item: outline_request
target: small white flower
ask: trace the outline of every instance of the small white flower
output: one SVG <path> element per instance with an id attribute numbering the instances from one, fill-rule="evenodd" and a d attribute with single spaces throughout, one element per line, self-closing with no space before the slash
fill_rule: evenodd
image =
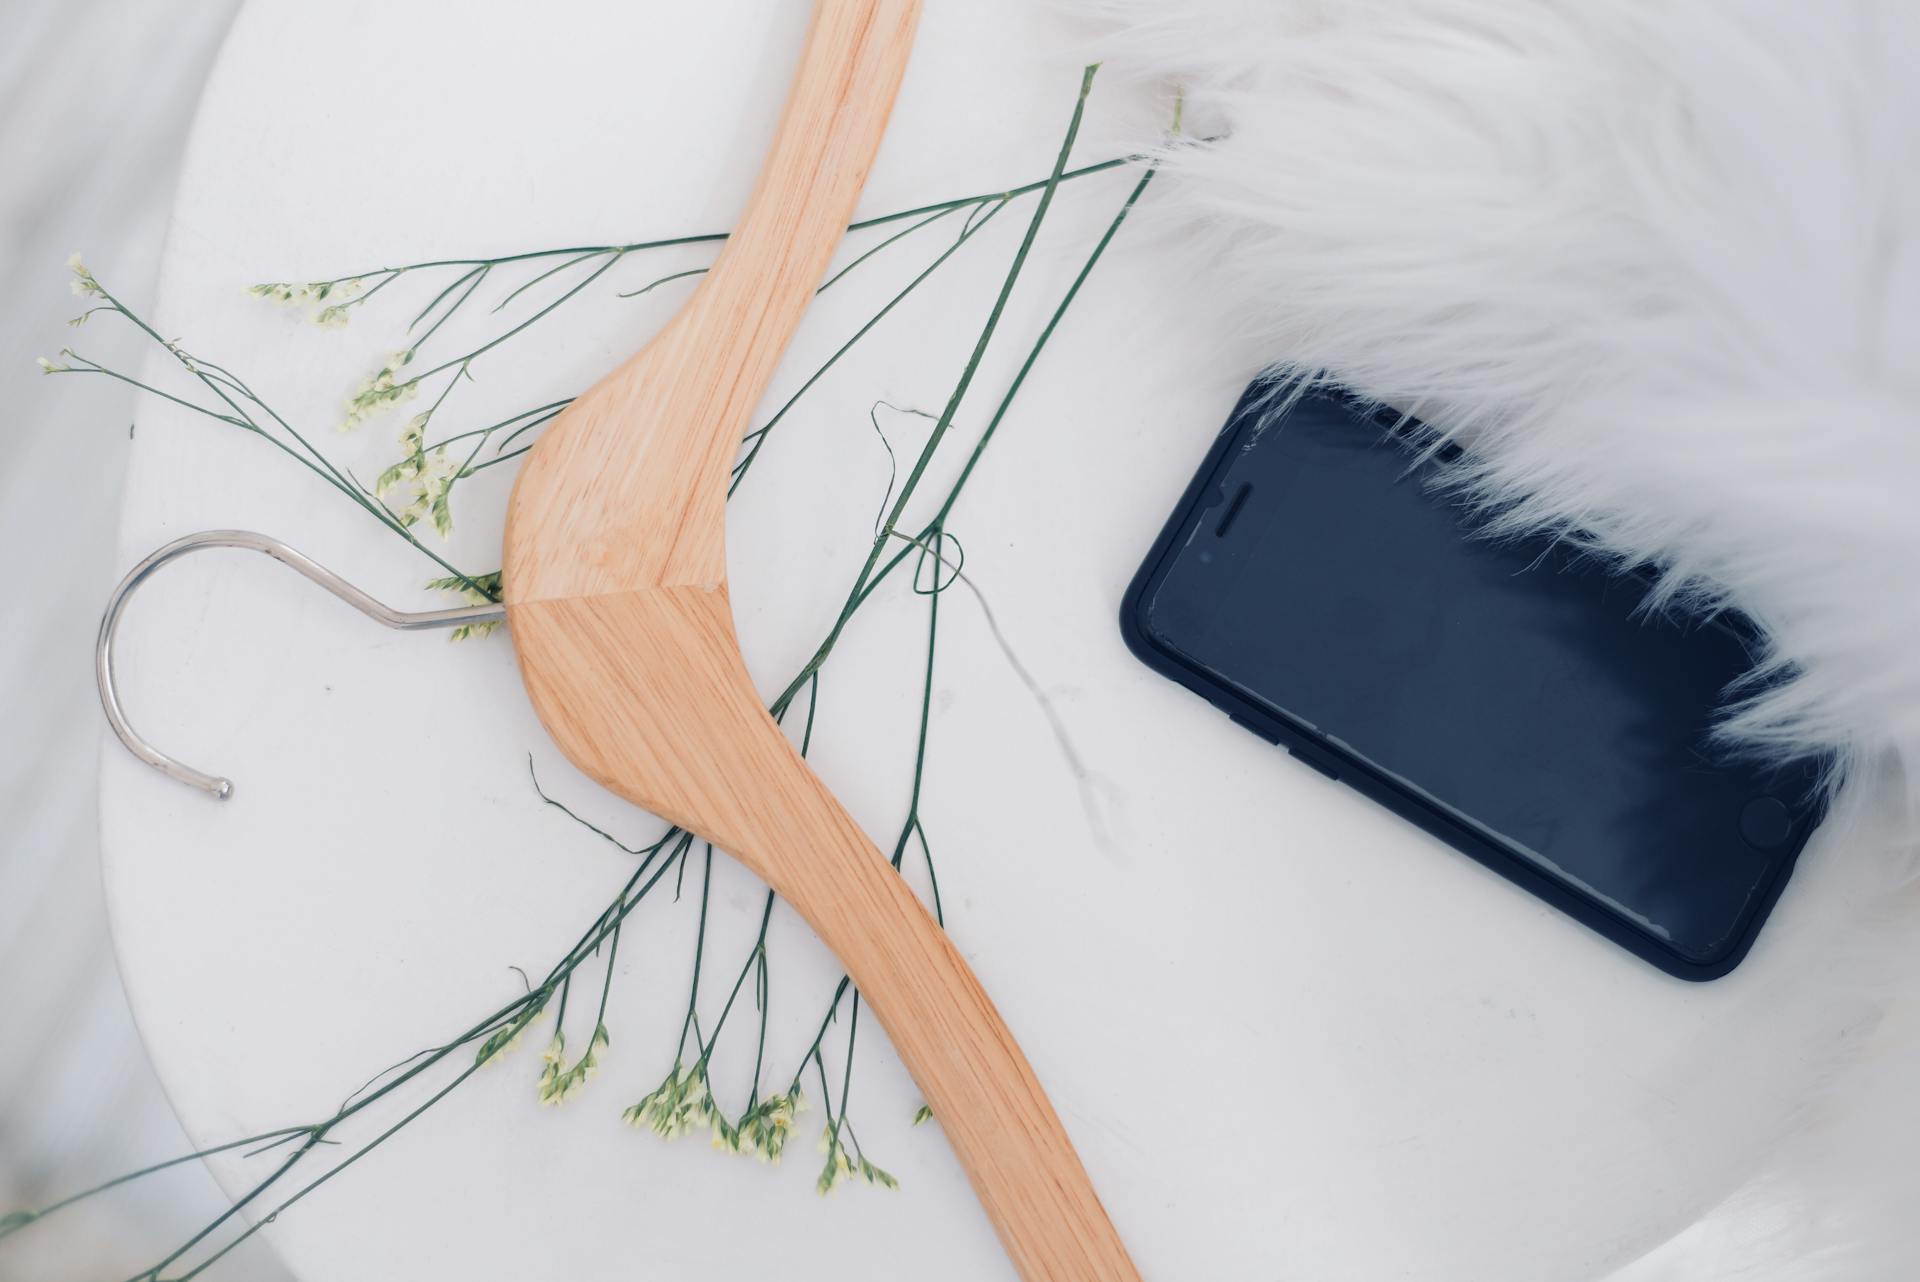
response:
<path id="1" fill-rule="evenodd" d="M 428 589 L 455 592 L 467 603 L 477 605 L 495 603 L 500 590 L 501 574 L 496 571 L 489 574 L 475 575 L 469 579 L 453 576 L 433 580 L 426 584 Z M 465 624 L 453 629 L 449 639 L 456 641 L 490 635 L 500 627 L 502 620 L 495 619 L 472 624 Z"/>
<path id="2" fill-rule="evenodd" d="M 104 293 L 82 259 L 77 251 L 67 259 L 67 265 L 75 277 L 70 283 L 70 287 L 76 296 L 85 297 L 103 297 Z"/>
<path id="3" fill-rule="evenodd" d="M 742 1151 L 743 1141 L 742 1131 L 740 1127 L 730 1122 L 721 1114 L 716 1111 L 710 1121 L 711 1147 L 718 1151 L 737 1154 Z"/>
<path id="4" fill-rule="evenodd" d="M 816 1192 L 822 1196 L 829 1194 L 839 1185 L 855 1175 L 856 1168 L 853 1160 L 839 1137 L 839 1124 L 835 1123 L 823 1131 L 818 1147 L 827 1157 L 816 1183 Z"/>
<path id="5" fill-rule="evenodd" d="M 710 1129 L 714 1113 L 704 1059 L 685 1071 L 678 1061 L 659 1086 L 622 1114 L 628 1125 L 650 1129 L 662 1139 L 673 1140 L 702 1128 Z"/>
<path id="6" fill-rule="evenodd" d="M 558 1031 L 543 1056 L 547 1066 L 543 1071 L 539 1091 L 539 1098 L 544 1104 L 559 1105 L 573 1097 L 597 1071 L 599 1053 L 611 1044 L 605 1026 L 597 1024 L 586 1051 L 578 1061 L 569 1067 L 563 1062 L 564 1041 Z"/>
<path id="7" fill-rule="evenodd" d="M 412 398 L 418 391 L 418 380 L 399 381 L 399 371 L 414 358 L 411 349 L 390 356 L 384 365 L 358 387 L 348 401 L 343 430 L 350 430 L 380 409 Z"/>
<path id="8" fill-rule="evenodd" d="M 449 642 L 457 642 L 489 636 L 496 632 L 504 620 L 492 619 L 456 626 L 449 634 Z"/>
<path id="9" fill-rule="evenodd" d="M 558 1081 L 562 1071 L 562 1059 L 564 1052 L 564 1035 L 557 1029 L 542 1053 L 541 1058 L 544 1066 L 539 1080 L 538 1096 L 542 1102 L 554 1103 L 559 1089 Z"/>
<path id="10" fill-rule="evenodd" d="M 453 525 L 450 506 L 451 487 L 458 478 L 446 462 L 443 451 L 436 451 L 433 457 L 435 471 L 430 487 L 429 509 L 435 529 L 443 539 L 451 535 Z"/>
<path id="11" fill-rule="evenodd" d="M 791 1132 L 794 1115 L 804 1105 L 797 1090 L 791 1095 L 773 1095 L 751 1106 L 732 1130 L 731 1151 L 738 1153 L 751 1151 L 760 1162 L 778 1163 Z"/>
<path id="12" fill-rule="evenodd" d="M 281 282 L 267 282 L 248 286 L 247 293 L 251 296 L 289 304 L 307 301 L 312 287 Z"/>
<path id="13" fill-rule="evenodd" d="M 544 1008 L 538 1008 L 531 1013 L 496 1031 L 483 1043 L 476 1056 L 476 1064 L 485 1064 L 517 1045 L 527 1028 L 544 1018 Z"/>

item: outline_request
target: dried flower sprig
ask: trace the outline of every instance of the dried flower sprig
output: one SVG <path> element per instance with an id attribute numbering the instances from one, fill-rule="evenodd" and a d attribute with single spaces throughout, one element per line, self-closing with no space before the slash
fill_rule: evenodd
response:
<path id="1" fill-rule="evenodd" d="M 517 288 L 516 293 L 570 267 L 609 256 L 690 245 L 719 244 L 728 238 L 724 231 L 610 244 L 550 248 L 485 258 L 444 258 L 369 269 L 329 280 L 302 285 L 266 284 L 251 286 L 248 292 L 259 297 L 299 303 L 318 301 L 350 291 L 346 303 L 362 306 L 383 288 L 411 274 L 455 270 L 459 274 L 415 320 L 422 321 L 442 303 L 483 276 L 499 269 L 557 259 L 564 260 Z M 848 230 L 853 232 L 975 206 L 990 200 L 1022 196 L 1046 188 L 1050 179 L 1040 179 L 999 192 L 975 194 L 911 208 L 851 223 Z M 1137 162 L 1140 157 L 1121 157 L 1061 171 L 1058 182 L 1067 183 Z"/>
<path id="2" fill-rule="evenodd" d="M 206 399 L 169 392 L 142 379 L 102 365 L 67 347 L 60 351 L 63 363 L 40 358 L 39 366 L 45 374 L 91 374 L 111 378 L 206 417 L 253 434 L 324 481 L 463 584 L 474 587 L 474 580 L 413 536 L 407 524 L 361 486 L 255 392 L 251 386 L 223 366 L 191 353 L 180 340 L 167 340 L 98 281 L 75 254 L 69 261 L 78 293 L 103 300 L 92 312 L 109 312 L 120 317 L 170 354 L 189 380 L 188 391 Z"/>
<path id="3" fill-rule="evenodd" d="M 839 346 L 763 424 L 744 436 L 745 453 L 734 465 L 728 493 L 735 491 L 764 448 L 768 437 L 803 395 L 1012 201 L 1045 189 L 1046 183 L 1031 183 L 1006 191 L 926 207 L 932 211 L 858 255 L 823 283 L 816 292 L 823 293 L 887 247 L 954 214 L 966 211 L 956 238 Z M 435 492 L 436 527 L 444 537 L 453 524 L 447 508 L 454 485 L 460 480 L 523 456 L 532 443 L 515 444 L 559 414 L 573 400 L 572 396 L 427 445 L 410 435 L 415 419 L 401 434 L 402 457 L 383 474 L 405 475 L 423 449 L 429 452 L 460 442 L 473 442 L 463 463 L 445 474 Z M 349 404 L 349 421 L 356 424 L 401 389 L 419 383 L 393 383 L 398 374 L 398 354 L 357 391 Z M 493 310 L 503 308 L 527 288 L 607 250 L 581 251 L 514 289 Z M 456 365 L 463 375 L 474 358 L 490 344 L 424 372 L 421 379 Z M 724 237 L 692 237 L 620 247 L 622 253 Z M 664 282 L 704 272 L 705 268 L 669 275 L 620 297 L 642 295 Z M 1063 173 L 1060 182 L 1104 171 L 1113 164 L 1109 162 Z M 504 433 L 491 458 L 475 461 L 496 432 Z M 887 216 L 852 225 L 853 229 L 884 224 L 902 216 Z M 436 412 L 459 379 L 450 379 L 433 408 Z M 555 302 L 553 307 L 573 296 L 576 289 Z M 416 268 L 389 269 L 403 273 Z"/>
<path id="4" fill-rule="evenodd" d="M 707 1076 L 705 1056 L 688 1068 L 677 1058 L 661 1084 L 624 1112 L 622 1118 L 630 1125 L 649 1129 L 662 1138 L 671 1140 L 707 1128 L 715 1117 Z"/>
<path id="5" fill-rule="evenodd" d="M 414 348 L 410 348 L 391 354 L 378 370 L 359 385 L 347 401 L 347 412 L 342 429 L 351 429 L 380 410 L 403 402 L 418 394 L 420 381 L 416 378 L 402 378 L 405 369 L 414 359 Z"/>
<path id="6" fill-rule="evenodd" d="M 502 576 L 500 570 L 467 578 L 451 576 L 430 580 L 424 585 L 430 590 L 454 592 L 467 604 L 478 605 L 499 599 Z M 490 635 L 500 627 L 503 621 L 496 619 L 461 625 L 452 630 L 451 640 L 458 641 Z"/>
<path id="7" fill-rule="evenodd" d="M 610 1046 L 610 1038 L 603 1022 L 595 1025 L 586 1053 L 570 1065 L 564 1061 L 564 1035 L 557 1029 L 547 1052 L 542 1053 L 546 1064 L 540 1079 L 539 1098 L 542 1103 L 558 1105 L 573 1097 L 597 1071 L 599 1054 Z"/>
<path id="8" fill-rule="evenodd" d="M 475 1057 L 476 1066 L 483 1065 L 513 1049 L 521 1040 L 527 1028 L 539 1020 L 544 1011 L 544 1004 L 527 1007 L 513 1019 L 499 1028 L 483 1041 Z"/>
<path id="9" fill-rule="evenodd" d="M 557 1027 L 541 1072 L 541 1096 L 556 1104 L 581 1091 L 607 1047 L 606 1007 L 621 930 L 670 871 L 684 876 L 694 837 L 672 828 L 646 847 L 631 848 L 568 811 L 569 817 L 637 858 L 634 872 L 577 942 L 527 991 L 445 1041 L 384 1070 L 318 1122 L 279 1128 L 145 1167 L 41 1209 L 0 1219 L 0 1238 L 84 1198 L 189 1161 L 238 1150 L 285 1153 L 223 1213 L 132 1282 L 183 1282 L 202 1273 L 284 1211 L 363 1158 L 490 1063 L 499 1061 L 551 1005 Z M 628 1112 L 653 1129 L 706 1126 L 716 1147 L 777 1162 L 805 1101 L 799 1077 L 811 1065 L 818 1073 L 824 1114 L 822 1191 L 852 1179 L 887 1188 L 898 1183 L 862 1153 L 847 1110 L 860 1000 L 853 996 L 837 1107 L 822 1046 L 851 984 L 844 975 L 835 987 L 818 1031 L 787 1089 L 761 1096 L 759 1084 L 766 1051 L 767 927 L 774 900 L 765 900 L 760 932 L 712 1029 L 703 1033 L 697 1013 L 707 876 L 703 870 L 702 924 L 681 1047 L 666 1080 Z M 1005 207 L 1006 198 L 1039 189 L 1043 194 L 989 317 L 951 397 L 919 451 L 831 628 L 772 706 L 779 718 L 806 692 L 808 709 L 802 749 L 811 739 L 822 670 L 848 623 L 911 552 L 917 553 L 915 588 L 929 600 L 929 639 L 912 799 L 891 859 L 899 868 L 911 839 L 917 842 L 931 877 L 932 858 L 919 812 L 940 596 L 958 575 L 941 575 L 950 514 L 1028 372 L 1153 174 L 1146 170 L 1128 195 L 1044 327 L 931 520 L 911 539 L 896 528 L 961 404 L 1055 192 L 1065 179 L 1124 162 L 1065 171 L 1093 75 L 1088 69 L 1055 170 L 1046 181 L 1004 194 L 990 207 L 976 197 L 946 205 L 970 207 L 969 228 Z M 202 414 L 263 435 L 346 494 L 390 530 L 451 573 L 434 584 L 489 600 L 498 596 L 498 575 L 464 575 L 417 541 L 385 505 L 355 485 L 227 369 L 187 355 L 101 289 L 97 296 L 168 350 L 226 409 L 197 404 L 89 362 L 48 371 L 105 373 Z M 728 1119 L 713 1102 L 707 1067 L 748 976 L 762 1017 L 751 1094 L 738 1118 Z M 585 1055 L 570 1065 L 564 1061 L 567 1000 L 579 968 L 605 948 L 607 958 L 598 1011 Z M 340 1149 L 342 1128 L 408 1088 L 467 1047 L 473 1059 L 371 1138 Z M 326 1151 L 338 1156 L 334 1164 L 280 1197 L 282 1182 Z M 211 1237 L 246 1210 L 255 1221 L 215 1248 Z M 558 410 L 551 405 L 495 424 L 521 430 Z M 356 306 L 408 269 L 459 264 L 416 264 L 353 296 Z M 468 271 L 511 260 L 468 260 Z M 466 276 L 465 301 L 484 275 Z M 365 277 L 323 282 L 331 291 Z M 184 1260 L 198 1247 L 206 1254 L 190 1266 Z M 527 259 L 576 252 L 546 250 Z M 932 205 L 897 218 L 942 209 Z M 538 789 L 542 800 L 567 810 Z"/>

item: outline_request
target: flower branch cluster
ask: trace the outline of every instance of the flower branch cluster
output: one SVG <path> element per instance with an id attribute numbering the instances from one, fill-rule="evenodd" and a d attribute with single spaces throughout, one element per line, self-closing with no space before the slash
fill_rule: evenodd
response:
<path id="1" fill-rule="evenodd" d="M 596 1024 L 585 1053 L 570 1066 L 564 1060 L 565 1043 L 563 1033 L 557 1029 L 542 1055 L 543 1067 L 539 1083 L 538 1098 L 543 1104 L 558 1105 L 572 1098 L 597 1071 L 599 1054 L 609 1048 L 610 1040 L 604 1023 Z"/>
<path id="2" fill-rule="evenodd" d="M 418 379 L 403 379 L 400 374 L 414 359 L 414 349 L 408 349 L 391 354 L 379 369 L 365 380 L 353 391 L 346 404 L 347 410 L 342 429 L 351 430 L 381 410 L 404 402 L 419 393 Z"/>
<path id="3" fill-rule="evenodd" d="M 351 308 L 365 296 L 365 279 L 360 276 L 333 281 L 324 281 L 301 284 L 278 282 L 259 283 L 250 287 L 247 292 L 254 297 L 301 307 L 312 307 L 311 319 L 323 326 L 334 327 L 346 325 Z"/>
<path id="4" fill-rule="evenodd" d="M 566 399 L 436 441 L 428 440 L 432 420 L 476 358 L 522 333 L 639 249 L 724 240 L 718 233 L 617 246 L 558 249 L 496 258 L 419 263 L 309 284 L 269 283 L 250 290 L 257 298 L 314 309 L 313 320 L 334 325 L 402 277 L 441 268 L 459 273 L 408 325 L 409 341 L 348 397 L 347 424 L 357 424 L 418 394 L 425 379 L 447 375 L 432 405 L 401 429 L 399 459 L 381 471 L 371 492 L 323 454 L 236 375 L 160 336 L 103 288 L 77 255 L 70 263 L 76 293 L 121 316 L 167 350 L 187 377 L 190 394 L 178 395 L 65 351 L 40 365 L 48 373 L 94 373 L 119 379 L 193 412 L 261 437 L 332 486 L 447 573 L 428 584 L 476 603 L 499 599 L 500 574 L 464 574 L 419 540 L 412 528 L 426 517 L 444 537 L 453 524 L 449 496 L 460 479 L 520 456 L 528 446 L 506 448 L 565 409 Z M 646 847 L 631 848 L 559 806 L 572 819 L 637 859 L 637 865 L 617 896 L 536 985 L 466 1029 L 381 1073 L 322 1121 L 265 1132 L 144 1168 L 45 1208 L 0 1218 L 0 1239 L 59 1208 L 134 1179 L 220 1152 L 288 1150 L 225 1212 L 140 1277 L 197 1276 L 335 1173 L 360 1159 L 517 1044 L 557 996 L 556 1027 L 541 1055 L 536 1093 L 543 1104 L 564 1104 L 582 1095 L 610 1049 L 606 1015 L 621 927 L 667 874 L 687 871 L 693 836 L 674 828 Z M 1014 200 L 1037 193 L 1039 202 L 958 385 L 925 440 L 831 629 L 771 708 L 781 718 L 802 692 L 809 694 L 801 752 L 810 740 L 822 668 L 848 622 L 913 550 L 941 556 L 948 515 L 1036 357 L 1149 179 L 1150 169 L 1132 190 L 1048 322 L 927 526 L 911 539 L 896 528 L 960 406 L 1051 201 L 1062 183 L 1120 166 L 1124 159 L 1065 169 L 1086 100 L 1088 73 L 1053 172 L 1044 180 L 870 220 L 855 227 L 915 219 L 830 277 L 824 289 L 892 243 L 951 214 L 967 214 L 952 244 L 837 350 L 772 418 L 747 436 L 731 482 L 736 488 L 791 405 L 916 287 Z M 709 1033 L 698 1021 L 707 901 L 703 876 L 700 928 L 681 1043 L 666 1078 L 621 1115 L 627 1123 L 669 1140 L 704 1131 L 713 1148 L 777 1164 L 808 1101 L 796 1072 L 785 1091 L 761 1095 L 767 1041 L 767 923 L 776 901 L 768 892 L 759 932 Z M 863 1154 L 848 1111 L 860 1000 L 842 976 L 800 1068 L 819 1070 L 822 1111 L 820 1193 L 850 1182 L 891 1189 L 899 1182 Z M 517 264 L 553 263 L 501 299 L 496 311 L 542 280 L 572 280 L 558 297 L 464 354 L 434 364 L 418 354 L 495 271 Z M 745 991 L 760 1014 L 758 1044 L 747 1104 L 733 1117 L 714 1100 L 708 1066 L 736 1000 Z M 912 838 L 931 878 L 933 862 L 920 814 L 940 594 L 948 582 L 935 570 L 930 590 L 927 667 L 911 803 L 892 861 L 899 868 Z M 588 961 L 604 952 L 606 973 L 585 1052 L 569 1062 L 564 1032 L 568 990 Z M 408 1111 L 303 1184 L 291 1178 L 320 1143 L 337 1144 L 346 1122 L 380 1106 Z M 837 1101 L 826 1071 L 821 1045 L 849 993 L 852 1003 Z M 474 1057 L 415 1106 L 394 1094 L 470 1050 Z M 211 1236 L 243 1208 L 249 1221 L 224 1243 Z M 476 456 L 498 434 L 503 437 L 485 463 Z M 474 441 L 464 458 L 448 449 L 458 440 Z M 924 1104 L 912 1118 L 916 1126 L 932 1116 Z M 887 558 L 895 539 L 908 549 Z M 699 272 L 664 275 L 656 285 Z M 455 632 L 491 631 L 496 622 Z"/>

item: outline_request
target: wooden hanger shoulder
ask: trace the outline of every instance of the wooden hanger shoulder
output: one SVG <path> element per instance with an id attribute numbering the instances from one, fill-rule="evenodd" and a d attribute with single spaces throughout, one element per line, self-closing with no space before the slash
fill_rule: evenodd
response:
<path id="1" fill-rule="evenodd" d="M 785 113 L 747 211 L 690 303 L 646 348 L 576 401 L 533 448 L 511 498 L 503 562 L 508 617 L 523 678 L 536 711 L 564 753 L 601 785 L 733 853 L 800 913 L 841 960 L 928 1099 L 1016 1266 L 1028 1282 L 1127 1282 L 1137 1276 L 1064 1130 L 1013 1037 L 944 932 L 803 760 L 759 702 L 735 639 L 725 577 L 724 512 L 726 481 L 742 434 L 841 236 L 876 152 L 908 58 L 919 0 L 820 0 Z"/>

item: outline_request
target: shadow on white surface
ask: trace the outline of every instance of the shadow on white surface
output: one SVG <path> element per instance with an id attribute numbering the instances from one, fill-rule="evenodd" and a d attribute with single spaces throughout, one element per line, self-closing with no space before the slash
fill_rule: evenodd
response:
<path id="1" fill-rule="evenodd" d="M 116 279 L 136 306 L 150 299 L 182 144 L 210 64 L 237 0 L 146 5 L 100 0 L 11 0 L 0 12 L 8 35 L 1 43 L 0 221 L 5 247 L 0 273 L 0 383 L 8 413 L 0 441 L 0 545 L 6 548 L 7 603 L 0 635 L 0 704 L 6 711 L 0 773 L 0 1212 L 32 1207 L 188 1148 L 131 1023 L 110 950 L 100 892 L 95 795 L 100 722 L 89 665 L 98 609 L 114 577 L 113 550 L 133 391 L 101 380 L 45 379 L 32 362 L 69 341 L 66 257 L 77 249 Z M 149 1266 L 176 1243 L 184 1226 L 202 1224 L 227 1203 L 197 1164 L 72 1209 L 0 1242 L 0 1280 L 120 1277 Z M 262 1246 L 209 1275 L 270 1281 L 285 1276 Z M 128 336 L 101 327 L 84 335 L 102 354 L 135 350 Z"/>

